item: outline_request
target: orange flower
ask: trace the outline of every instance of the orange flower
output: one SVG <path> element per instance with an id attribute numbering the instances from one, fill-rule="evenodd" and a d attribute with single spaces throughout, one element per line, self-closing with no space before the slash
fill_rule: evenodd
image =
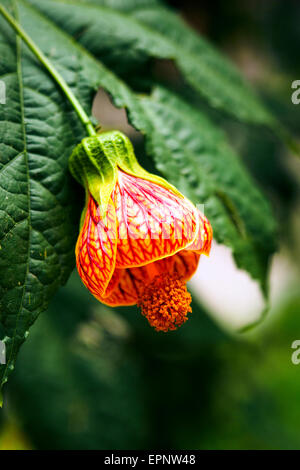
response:
<path id="1" fill-rule="evenodd" d="M 172 186 L 164 180 L 143 170 L 136 161 L 130 141 L 122 134 L 115 131 L 86 139 L 74 151 L 70 160 L 70 167 L 73 174 L 86 188 L 87 199 L 76 249 L 76 258 L 78 271 L 83 282 L 93 295 L 103 303 L 111 306 L 130 305 L 140 305 L 143 314 L 157 331 L 166 331 L 175 329 L 187 320 L 187 315 L 191 310 L 191 297 L 186 288 L 186 282 L 195 273 L 201 253 L 209 255 L 212 237 L 212 229 L 207 219 L 194 206 Z"/>

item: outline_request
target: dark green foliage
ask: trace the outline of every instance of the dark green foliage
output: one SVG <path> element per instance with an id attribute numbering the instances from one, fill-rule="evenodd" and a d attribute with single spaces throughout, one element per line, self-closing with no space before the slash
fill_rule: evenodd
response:
<path id="1" fill-rule="evenodd" d="M 48 311 L 39 318 L 20 354 L 17 367 L 5 391 L 10 392 L 6 403 L 18 418 L 20 426 L 34 448 L 43 449 L 284 449 L 300 449 L 299 422 L 299 367 L 291 363 L 291 344 L 299 327 L 299 296 L 292 298 L 280 307 L 281 316 L 268 325 L 268 329 L 237 339 L 224 332 L 195 304 L 189 321 L 176 332 L 158 334 L 149 327 L 145 319 L 133 308 L 114 310 L 103 307 L 85 290 L 80 288 L 80 279 L 75 274 L 66 287 L 60 290 Z"/>

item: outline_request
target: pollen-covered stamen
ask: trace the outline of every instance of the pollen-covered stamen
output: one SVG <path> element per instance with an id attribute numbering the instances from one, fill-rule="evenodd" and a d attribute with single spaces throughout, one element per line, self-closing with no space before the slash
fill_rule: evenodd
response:
<path id="1" fill-rule="evenodd" d="M 176 329 L 186 322 L 188 313 L 192 311 L 191 306 L 191 296 L 187 290 L 185 282 L 176 276 L 165 273 L 154 277 L 150 284 L 145 287 L 139 299 L 138 304 L 142 309 L 142 313 L 148 320 L 150 324 L 158 331 L 167 331 Z"/>

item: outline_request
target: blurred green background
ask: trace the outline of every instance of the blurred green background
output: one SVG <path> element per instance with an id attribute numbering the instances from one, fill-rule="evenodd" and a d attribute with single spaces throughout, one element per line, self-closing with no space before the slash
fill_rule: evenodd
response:
<path id="1" fill-rule="evenodd" d="M 16 368 L 4 390 L 4 406 L 0 413 L 0 449 L 296 449 L 300 449 L 300 367 L 291 363 L 292 341 L 300 339 L 299 244 L 300 216 L 299 184 L 300 168 L 299 161 L 267 131 L 243 126 L 218 117 L 220 124 L 224 125 L 232 142 L 262 189 L 271 200 L 279 222 L 280 253 L 272 265 L 272 292 L 270 313 L 261 324 L 247 333 L 240 334 L 235 331 L 235 315 L 242 319 L 245 312 L 237 310 L 231 318 L 222 319 L 222 307 L 217 313 L 204 306 L 196 292 L 191 319 L 178 331 L 165 334 L 154 332 L 135 308 L 110 309 L 99 304 L 84 287 L 74 271 L 67 285 L 59 291 L 47 312 L 43 313 L 30 331 L 29 337 L 21 350 Z M 300 78 L 300 3 L 296 0 L 276 0 L 267 2 L 230 0 L 229 1 L 168 2 L 179 10 L 190 24 L 208 37 L 219 48 L 232 58 L 285 125 L 300 136 L 300 106 L 291 104 L 291 82 Z M 159 62 L 156 73 L 173 78 L 177 87 L 181 84 L 171 65 Z M 137 135 L 136 145 L 143 155 L 142 143 Z M 232 296 L 238 287 L 232 277 Z"/>

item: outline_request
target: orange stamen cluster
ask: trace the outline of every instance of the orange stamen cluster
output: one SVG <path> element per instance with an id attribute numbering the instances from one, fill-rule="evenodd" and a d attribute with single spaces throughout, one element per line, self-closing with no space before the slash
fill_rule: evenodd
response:
<path id="1" fill-rule="evenodd" d="M 192 311 L 191 306 L 191 295 L 188 293 L 185 282 L 174 275 L 171 276 L 165 273 L 158 275 L 145 287 L 139 300 L 138 304 L 142 309 L 142 313 L 156 330 L 165 332 L 175 330 L 186 322 L 188 313 Z"/>

